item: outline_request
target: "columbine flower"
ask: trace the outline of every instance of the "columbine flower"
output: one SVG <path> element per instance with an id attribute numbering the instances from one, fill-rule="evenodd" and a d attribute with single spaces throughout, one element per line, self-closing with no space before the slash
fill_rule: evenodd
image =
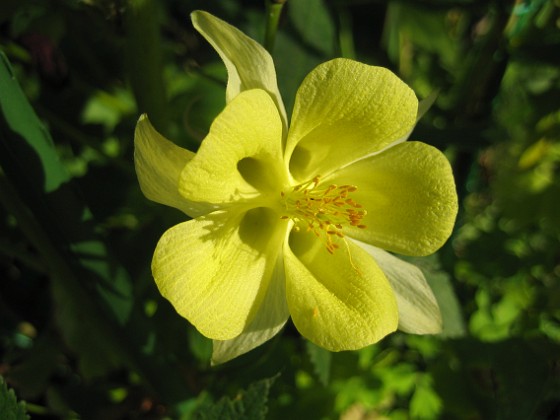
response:
<path id="1" fill-rule="evenodd" d="M 151 268 L 159 289 L 181 315 L 190 321 L 202 334 L 214 340 L 213 362 L 220 363 L 253 349 L 279 332 L 290 316 L 303 337 L 331 351 L 357 349 L 376 342 L 397 328 L 412 333 L 436 333 L 442 328 L 438 305 L 420 270 L 383 250 L 409 255 L 427 255 L 437 250 L 449 237 L 457 211 L 457 199 L 450 165 L 441 152 L 423 143 L 405 141 L 416 121 L 419 104 L 413 92 L 390 71 L 345 59 L 332 60 L 315 68 L 298 89 L 289 131 L 271 57 L 259 44 L 228 24 L 202 11 L 191 15 L 196 28 L 216 49 L 228 68 L 227 105 L 214 122 L 196 154 L 180 148 L 159 135 L 144 116 L 139 119 L 135 136 L 135 164 L 142 191 L 151 200 L 178 208 L 194 219 L 168 229 L 158 243 Z"/>

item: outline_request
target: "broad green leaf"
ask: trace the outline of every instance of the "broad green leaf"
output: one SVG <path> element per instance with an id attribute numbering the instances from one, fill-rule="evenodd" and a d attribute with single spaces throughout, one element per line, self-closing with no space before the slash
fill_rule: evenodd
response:
<path id="1" fill-rule="evenodd" d="M 89 237 L 90 233 L 84 233 L 84 222 L 90 218 L 89 213 L 77 199 L 72 190 L 67 188 L 68 176 L 57 156 L 50 136 L 35 114 L 12 75 L 10 67 L 5 56 L 0 54 L 2 58 L 0 69 L 0 111 L 0 135 L 3 139 L 0 143 L 0 166 L 15 189 L 10 189 L 6 183 L 5 189 L 16 207 L 13 210 L 30 242 L 37 247 L 48 265 L 53 280 L 52 289 L 55 304 L 57 309 L 55 317 L 69 346 L 80 355 L 80 363 L 87 373 L 101 374 L 104 370 L 115 366 L 115 358 L 120 353 L 111 348 L 115 344 L 107 337 L 109 325 L 103 325 L 98 310 L 80 282 L 84 273 L 80 271 L 79 256 L 69 253 L 64 249 L 75 236 Z M 90 325 L 86 328 L 80 320 L 86 318 Z M 95 368 L 88 369 L 89 362 L 94 360 Z"/>
<path id="2" fill-rule="evenodd" d="M 205 404 L 199 408 L 195 416 L 195 420 L 265 420 L 268 409 L 267 404 L 269 391 L 277 376 L 252 383 L 247 389 L 238 393 L 234 399 L 225 397 L 214 404 Z"/>
<path id="3" fill-rule="evenodd" d="M 45 392 L 51 384 L 52 378 L 60 367 L 60 354 L 59 349 L 60 343 L 54 331 L 51 333 L 46 333 L 39 336 L 32 340 L 32 346 L 26 351 L 24 356 L 21 361 L 9 371 L 9 379 L 18 386 L 20 397 L 29 401 L 35 400 Z"/>
<path id="4" fill-rule="evenodd" d="M 402 46 L 404 42 L 411 42 L 425 50 L 439 53 L 445 62 L 450 62 L 456 58 L 456 55 L 459 50 L 456 46 L 456 40 L 452 37 L 451 32 L 446 26 L 447 23 L 445 17 L 447 12 L 442 10 L 436 10 L 419 6 L 417 8 L 415 4 L 406 5 L 399 3 L 390 3 L 388 13 L 389 18 L 386 27 L 386 39 L 388 46 L 388 52 L 391 58 L 395 62 L 399 62 L 399 57 L 402 57 Z"/>
<path id="5" fill-rule="evenodd" d="M 96 285 L 99 293 L 108 304 L 109 310 L 113 312 L 114 318 L 120 326 L 124 326 L 129 320 L 130 314 L 132 310 L 133 301 L 132 296 L 132 286 L 128 275 L 122 266 L 109 264 L 107 260 L 107 250 L 105 244 L 99 240 L 89 240 L 91 241 L 75 242 L 71 244 L 71 249 L 80 260 L 82 266 L 99 279 Z"/>
<path id="6" fill-rule="evenodd" d="M 110 336 L 112 328 L 107 318 L 100 314 L 95 304 L 87 294 L 72 282 L 68 281 L 64 282 L 58 281 L 52 283 L 51 292 L 53 297 L 55 318 L 62 333 L 64 342 L 78 357 L 78 369 L 84 377 L 89 379 L 101 377 L 113 369 L 120 368 L 125 364 L 124 355 L 119 347 L 115 338 Z M 66 276 L 67 281 L 70 276 Z"/>
<path id="7" fill-rule="evenodd" d="M 187 332 L 188 336 L 188 340 L 189 348 L 193 355 L 200 361 L 202 365 L 206 366 L 211 359 L 212 353 L 212 341 L 198 332 L 195 328 L 189 328 Z"/>
<path id="8" fill-rule="evenodd" d="M 0 53 L 0 197 L 7 210 L 16 218 L 19 227 L 29 243 L 38 251 L 48 270 L 53 301 L 54 320 L 71 353 L 75 353 L 80 371 L 88 379 L 105 373 L 116 367 L 128 366 L 146 378 L 165 395 L 177 394 L 176 389 L 180 389 L 182 381 L 172 374 L 163 381 L 154 364 L 142 359 L 140 346 L 135 348 L 130 342 L 134 331 L 145 327 L 142 318 L 136 317 L 133 325 L 130 317 L 133 306 L 130 279 L 127 274 L 113 259 L 106 244 L 98 237 L 94 227 L 91 213 L 82 201 L 58 157 L 50 135 L 36 115 L 15 79 L 6 57 Z M 122 329 L 125 322 L 129 330 Z"/>
<path id="9" fill-rule="evenodd" d="M 306 341 L 306 347 L 309 358 L 313 365 L 315 373 L 321 383 L 325 386 L 327 386 L 330 378 L 331 368 L 332 353 L 327 350 L 316 345 L 309 341 Z"/>
<path id="10" fill-rule="evenodd" d="M 334 53 L 335 37 L 335 25 L 331 16 L 327 6 L 323 0 L 290 0 L 288 11 L 290 21 L 293 23 L 302 39 L 302 43 L 313 49 L 322 53 L 327 58 L 332 58 Z"/>
<path id="11" fill-rule="evenodd" d="M 301 83 L 305 78 L 307 74 L 324 61 L 324 60 L 314 54 L 310 54 L 308 49 L 297 38 L 291 34 L 281 30 L 277 33 L 276 44 L 274 50 L 274 56 L 278 77 L 278 84 L 282 93 L 282 97 L 289 116 L 292 114 L 296 93 Z M 289 56 L 289 60 L 284 58 Z"/>
<path id="12" fill-rule="evenodd" d="M 558 360 L 558 345 L 545 338 L 512 338 L 494 343 L 485 343 L 469 338 L 448 341 L 446 345 L 458 362 L 459 370 L 449 374 L 459 376 L 461 383 L 453 382 L 453 389 L 445 389 L 449 384 L 441 383 L 442 389 L 438 389 L 445 406 L 449 400 L 450 407 L 446 407 L 447 411 L 459 414 L 455 409 L 452 394 L 458 388 L 462 388 L 464 397 L 467 397 L 467 407 L 483 408 L 484 417 L 521 420 L 553 417 L 554 409 L 549 405 L 552 397 L 557 395 L 558 383 L 554 368 Z M 433 386 L 439 388 L 437 381 Z"/>
<path id="13" fill-rule="evenodd" d="M 163 49 L 161 44 L 160 25 L 161 3 L 156 0 L 132 0 L 127 3 L 126 12 L 124 16 L 124 26 L 126 33 L 126 39 L 124 51 L 124 61 L 127 74 L 140 113 L 147 113 L 157 129 L 165 133 L 167 128 L 168 118 L 166 92 L 166 87 L 163 81 L 162 53 Z"/>
<path id="14" fill-rule="evenodd" d="M 18 402 L 14 391 L 8 388 L 2 376 L 0 376 L 0 417 L 4 420 L 26 420 L 30 418 L 26 413 L 25 402 Z"/>
<path id="15" fill-rule="evenodd" d="M 442 403 L 441 399 L 433 388 L 432 379 L 428 374 L 420 374 L 417 379 L 416 387 L 413 395 L 410 401 L 410 414 L 412 418 L 419 419 L 429 419 L 438 418 L 442 408 Z"/>
<path id="16" fill-rule="evenodd" d="M 26 168 L 25 178 L 32 178 L 32 180 L 21 179 L 16 185 L 29 188 L 35 188 L 35 193 L 43 192 L 48 193 L 54 191 L 70 178 L 62 166 L 56 153 L 50 135 L 36 115 L 31 106 L 23 94 L 13 74 L 11 66 L 4 54 L 0 52 L 0 122 L 1 133 L 4 138 L 0 147 L 0 163 L 8 175 L 12 171 L 17 171 Z M 32 186 L 25 182 L 31 180 Z"/>

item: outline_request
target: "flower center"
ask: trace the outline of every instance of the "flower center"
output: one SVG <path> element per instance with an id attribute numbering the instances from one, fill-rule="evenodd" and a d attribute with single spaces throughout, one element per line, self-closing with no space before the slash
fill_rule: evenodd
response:
<path id="1" fill-rule="evenodd" d="M 295 229 L 299 230 L 301 224 L 306 225 L 307 232 L 312 232 L 319 238 L 323 233 L 326 237 L 326 248 L 331 255 L 339 246 L 335 241 L 336 238 L 345 238 L 342 232 L 343 226 L 353 226 L 363 229 L 367 227 L 361 223 L 367 212 L 361 205 L 352 199 L 350 195 L 358 189 L 353 185 L 345 185 L 339 186 L 332 184 L 325 187 L 319 187 L 320 176 L 316 176 L 311 180 L 295 186 L 288 192 L 281 192 L 281 198 L 286 214 L 280 218 L 285 219 L 292 219 L 296 224 Z"/>

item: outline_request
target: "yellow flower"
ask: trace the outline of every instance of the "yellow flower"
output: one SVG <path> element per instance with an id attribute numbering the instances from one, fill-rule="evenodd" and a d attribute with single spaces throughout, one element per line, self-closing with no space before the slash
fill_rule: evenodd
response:
<path id="1" fill-rule="evenodd" d="M 145 116 L 140 118 L 135 135 L 135 164 L 141 188 L 148 199 L 180 209 L 193 218 L 166 231 L 156 247 L 151 270 L 161 294 L 171 302 L 179 314 L 189 320 L 202 334 L 214 340 L 213 362 L 221 363 L 248 351 L 276 335 L 290 316 L 303 337 L 331 351 L 357 349 L 376 342 L 398 328 L 411 333 L 437 333 L 442 326 L 438 305 L 420 270 L 383 250 L 409 255 L 427 255 L 437 250 L 449 238 L 457 212 L 457 197 L 450 165 L 442 153 L 424 143 L 405 141 L 416 121 L 419 106 L 413 91 L 388 70 L 338 58 L 316 67 L 307 77 L 298 90 L 289 130 L 271 56 L 257 43 L 228 24 L 202 11 L 191 15 L 196 28 L 215 48 L 228 68 L 227 105 L 214 122 L 196 154 L 176 146 L 155 131 Z"/>

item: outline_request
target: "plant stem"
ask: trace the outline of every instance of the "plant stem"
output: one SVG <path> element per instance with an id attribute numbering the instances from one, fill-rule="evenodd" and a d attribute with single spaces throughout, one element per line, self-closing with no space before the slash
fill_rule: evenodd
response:
<path id="1" fill-rule="evenodd" d="M 125 52 L 125 62 L 128 78 L 138 106 L 139 113 L 147 113 L 155 127 L 161 132 L 165 133 L 167 129 L 167 117 L 166 106 L 167 102 L 165 85 L 163 79 L 162 49 L 161 45 L 159 11 L 160 6 L 158 0 L 129 0 L 125 20 L 126 37 Z"/>
<path id="2" fill-rule="evenodd" d="M 264 46 L 268 52 L 272 54 L 273 46 L 274 48 L 275 39 L 279 21 L 283 7 L 287 0 L 266 0 L 266 8 L 267 20 Z"/>
<path id="3" fill-rule="evenodd" d="M 340 56 L 345 58 L 354 59 L 356 58 L 354 43 L 354 39 L 352 31 L 352 19 L 351 14 L 347 11 L 349 10 L 342 5 L 339 5 L 336 10 L 338 15 L 339 25 L 340 28 L 338 37 L 339 47 Z"/>

